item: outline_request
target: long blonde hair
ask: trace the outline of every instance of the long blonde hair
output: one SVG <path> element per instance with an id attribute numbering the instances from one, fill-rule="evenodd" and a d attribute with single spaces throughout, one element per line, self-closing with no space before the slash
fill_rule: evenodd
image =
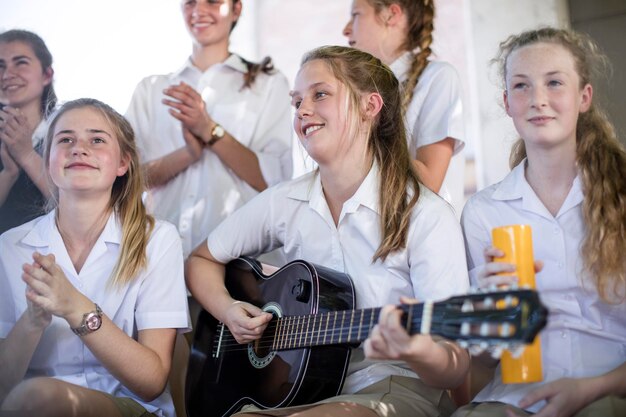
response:
<path id="1" fill-rule="evenodd" d="M 110 284 L 120 287 L 134 280 L 139 272 L 147 265 L 147 257 L 146 250 L 154 225 L 154 218 L 148 214 L 142 200 L 142 196 L 145 186 L 132 128 L 125 118 L 109 106 L 95 99 L 84 98 L 65 103 L 52 116 L 46 138 L 44 150 L 44 160 L 46 171 L 49 172 L 49 160 L 52 141 L 56 124 L 62 115 L 71 110 L 88 107 L 92 108 L 101 113 L 109 123 L 119 143 L 121 154 L 129 158 L 129 164 L 127 172 L 122 176 L 117 177 L 113 185 L 110 200 L 110 207 L 116 214 L 121 224 L 122 230 L 122 240 L 118 259 L 110 278 Z M 52 196 L 49 207 L 56 207 L 58 203 L 58 190 L 53 189 Z"/>
<path id="2" fill-rule="evenodd" d="M 582 210 L 587 232 L 582 245 L 581 250 L 585 268 L 593 275 L 598 292 L 604 301 L 623 300 L 625 296 L 626 280 L 626 151 L 617 138 L 614 127 L 598 106 L 593 103 L 588 111 L 579 114 L 576 128 L 577 164 L 582 180 L 584 199 Z M 608 65 L 608 59 L 599 52 L 598 48 L 588 36 L 569 30 L 549 28 L 543 28 L 538 30 L 528 31 L 516 36 L 512 36 L 500 44 L 500 52 L 496 60 L 499 64 L 502 77 L 506 80 L 506 60 L 515 49 L 541 42 L 561 45 L 573 55 L 580 80 L 580 88 L 592 83 L 593 76 Z M 527 156 L 524 143 L 520 138 L 513 147 L 510 158 L 511 168 L 517 165 Z"/>
<path id="3" fill-rule="evenodd" d="M 362 120 L 360 98 L 362 94 L 376 92 L 381 95 L 384 105 L 369 130 L 368 147 L 380 170 L 380 187 L 378 191 L 381 214 L 380 224 L 381 230 L 381 243 L 374 255 L 373 262 L 378 259 L 385 260 L 390 253 L 405 248 L 412 211 L 419 197 L 419 183 L 417 175 L 413 170 L 407 145 L 406 134 L 403 122 L 402 107 L 398 82 L 391 70 L 378 59 L 365 52 L 350 48 L 338 46 L 325 46 L 308 52 L 303 58 L 301 65 L 314 60 L 320 60 L 326 63 L 335 77 L 346 86 L 349 95 L 350 105 L 354 114 L 351 120 Z"/>
<path id="4" fill-rule="evenodd" d="M 431 45 L 433 41 L 434 21 L 434 16 L 435 12 L 433 0 L 366 0 L 374 9 L 378 15 L 383 9 L 393 4 L 399 5 L 404 11 L 407 17 L 408 29 L 405 41 L 401 46 L 402 50 L 411 52 L 413 56 L 412 64 L 408 72 L 408 76 L 402 85 L 402 100 L 403 108 L 407 108 L 413 98 L 415 86 L 418 84 L 419 78 L 428 64 L 428 59 L 432 53 Z M 419 47 L 419 52 L 415 52 Z"/>

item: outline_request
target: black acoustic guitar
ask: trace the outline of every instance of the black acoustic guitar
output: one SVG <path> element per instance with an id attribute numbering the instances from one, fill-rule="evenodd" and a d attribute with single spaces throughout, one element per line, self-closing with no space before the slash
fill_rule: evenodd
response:
<path id="1" fill-rule="evenodd" d="M 271 275 L 264 275 L 260 263 L 250 258 L 238 258 L 227 265 L 225 283 L 233 298 L 251 303 L 275 315 L 260 339 L 247 345 L 238 344 L 225 326 L 203 310 L 198 317 L 186 380 L 186 409 L 189 417 L 221 417 L 233 414 L 246 404 L 254 404 L 261 408 L 274 408 L 311 403 L 340 393 L 350 358 L 350 349 L 365 340 L 378 319 L 380 308 L 354 310 L 356 292 L 348 275 L 303 261 L 293 261 Z M 398 306 L 403 310 L 403 323 L 410 334 L 421 333 L 436 334 L 474 348 L 499 350 L 529 344 L 546 323 L 547 311 L 533 290 L 514 290 L 456 296 L 440 302 Z"/>

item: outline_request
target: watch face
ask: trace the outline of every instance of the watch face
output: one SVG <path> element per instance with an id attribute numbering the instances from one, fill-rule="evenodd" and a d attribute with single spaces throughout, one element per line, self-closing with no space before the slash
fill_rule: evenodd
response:
<path id="1" fill-rule="evenodd" d="M 96 314 L 97 313 L 91 313 L 86 319 L 85 324 L 88 329 L 92 331 L 98 330 L 100 327 L 102 323 L 101 317 Z"/>
<path id="2" fill-rule="evenodd" d="M 223 135 L 224 137 L 225 132 L 222 126 L 217 124 L 213 130 L 213 135 L 216 137 L 221 138 Z"/>

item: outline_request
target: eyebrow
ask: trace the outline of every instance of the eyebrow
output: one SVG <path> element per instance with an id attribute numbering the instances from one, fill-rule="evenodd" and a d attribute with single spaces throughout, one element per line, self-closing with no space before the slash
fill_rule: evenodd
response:
<path id="1" fill-rule="evenodd" d="M 104 134 L 110 137 L 113 137 L 109 133 L 104 130 L 98 129 L 87 129 L 87 132 L 92 133 L 100 134 Z M 77 133 L 73 130 L 69 129 L 65 129 L 56 133 L 54 136 L 60 135 L 63 134 L 73 134 Z"/>
<path id="2" fill-rule="evenodd" d="M 565 71 L 557 70 L 553 70 L 555 71 L 550 71 L 543 75 L 551 76 L 553 75 L 565 73 Z M 517 77 L 524 78 L 528 78 L 529 76 L 525 74 L 514 74 L 510 77 Z"/>
<path id="3" fill-rule="evenodd" d="M 313 89 L 321 85 L 329 85 L 325 82 L 318 82 L 313 84 L 312 84 L 306 89 L 309 90 Z M 293 91 L 290 91 L 289 95 L 292 97 L 297 94 L 299 94 L 299 91 L 295 90 L 291 90 Z"/>

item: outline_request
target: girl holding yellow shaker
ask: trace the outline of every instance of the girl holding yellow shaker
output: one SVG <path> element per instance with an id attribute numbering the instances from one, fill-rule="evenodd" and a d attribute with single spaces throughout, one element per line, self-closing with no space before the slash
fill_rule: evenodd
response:
<path id="1" fill-rule="evenodd" d="M 502 43 L 498 59 L 505 83 L 504 106 L 521 137 L 512 150 L 511 161 L 512 171 L 504 180 L 483 190 L 469 200 L 464 209 L 462 219 L 471 281 L 477 286 L 509 285 L 521 281 L 522 272 L 516 268 L 516 262 L 498 262 L 505 254 L 492 239 L 492 229 L 512 225 L 529 225 L 532 229 L 532 245 L 535 259 L 536 287 L 550 314 L 547 327 L 540 333 L 542 381 L 522 384 L 504 384 L 500 363 L 496 369 L 494 378 L 476 397 L 473 403 L 457 410 L 452 417 L 525 416 L 535 412 L 535 417 L 562 416 L 626 416 L 626 152 L 618 140 L 611 124 L 592 102 L 591 73 L 605 60 L 591 40 L 571 31 L 546 28 L 513 36 Z"/>

